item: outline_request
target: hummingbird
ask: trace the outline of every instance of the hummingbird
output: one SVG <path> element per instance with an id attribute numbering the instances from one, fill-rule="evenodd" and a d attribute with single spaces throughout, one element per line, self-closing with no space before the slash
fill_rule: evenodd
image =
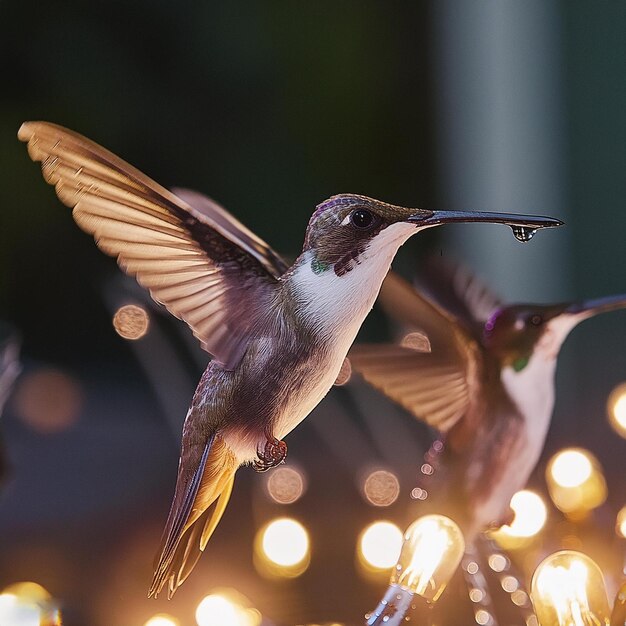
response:
<path id="1" fill-rule="evenodd" d="M 355 345 L 348 354 L 352 368 L 378 390 L 439 432 L 441 436 L 427 454 L 421 472 L 430 484 L 428 490 L 419 488 L 418 499 L 429 498 L 435 510 L 450 515 L 461 527 L 468 545 L 482 530 L 493 529 L 512 522 L 511 497 L 524 487 L 542 452 L 555 403 L 555 372 L 559 350 L 571 330 L 582 321 L 603 312 L 626 308 L 626 295 L 562 304 L 503 304 L 482 282 L 461 266 L 447 263 L 431 267 L 427 281 L 419 283 L 419 290 L 394 273 L 389 273 L 382 286 L 379 300 L 387 314 L 412 331 L 399 344 Z"/>
<path id="2" fill-rule="evenodd" d="M 288 450 L 283 438 L 311 412 L 333 385 L 355 336 L 374 302 L 397 249 L 415 232 L 449 222 L 488 222 L 509 224 L 518 239 L 527 239 L 538 229 L 562 224 L 553 218 L 497 213 L 435 211 L 405 208 L 355 194 L 336 195 L 318 205 L 309 222 L 302 251 L 291 267 L 263 241 L 213 200 L 190 190 L 169 191 L 101 146 L 74 132 L 46 122 L 27 122 L 19 129 L 18 138 L 27 143 L 30 158 L 41 162 L 44 179 L 55 187 L 59 199 L 73 210 L 73 218 L 82 229 L 93 235 L 99 248 L 111 256 L 175 316 L 184 320 L 212 358 L 200 380 L 185 419 L 175 493 L 164 531 L 148 596 L 157 596 L 166 585 L 169 598 L 190 574 L 221 518 L 233 488 L 235 472 L 242 465 L 251 464 L 261 472 L 284 462 Z"/>

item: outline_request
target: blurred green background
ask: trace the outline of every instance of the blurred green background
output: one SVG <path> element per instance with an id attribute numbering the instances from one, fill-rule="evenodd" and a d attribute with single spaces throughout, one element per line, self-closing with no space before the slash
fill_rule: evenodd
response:
<path id="1" fill-rule="evenodd" d="M 559 300 L 626 292 L 626 4 L 621 1 L 441 0 L 434 2 L 249 2 L 0 0 L 0 317 L 17 326 L 23 338 L 24 378 L 43 370 L 63 371 L 79 388 L 79 420 L 69 428 L 46 434 L 23 423 L 16 401 L 9 403 L 1 424 L 12 470 L 0 499 L 0 587 L 18 580 L 38 580 L 63 602 L 67 624 L 141 624 L 153 613 L 165 609 L 191 624 L 194 604 L 210 587 L 225 585 L 241 589 L 262 612 L 283 625 L 330 620 L 358 622 L 361 614 L 373 607 L 383 586 L 360 578 L 354 567 L 354 541 L 366 520 L 396 515 L 402 508 L 374 511 L 361 501 L 354 477 L 370 463 L 394 466 L 409 493 L 424 435 L 402 413 L 371 394 L 367 409 L 389 427 L 376 431 L 348 390 L 335 390 L 289 439 L 290 458 L 305 468 L 311 478 L 306 496 L 288 510 L 261 500 L 261 477 L 242 470 L 228 511 L 198 569 L 172 602 L 145 599 L 151 564 L 173 488 L 178 452 L 175 419 L 181 420 L 203 364 L 176 324 L 158 318 L 163 347 L 134 348 L 113 332 L 110 307 L 127 297 L 141 298 L 73 222 L 15 137 L 21 121 L 43 119 L 67 126 L 101 143 L 166 186 L 188 186 L 213 196 L 280 252 L 297 255 L 314 205 L 333 194 L 353 191 L 407 206 L 534 212 L 563 218 L 568 226 L 521 247 L 503 228 L 456 227 L 412 240 L 398 260 L 406 275 L 424 248 L 470 262 L 509 299 Z M 586 323 L 569 338 L 558 367 L 557 408 L 546 452 L 574 444 L 588 446 L 605 465 L 613 508 L 624 505 L 626 443 L 611 432 L 605 418 L 605 398 L 626 376 L 626 318 L 618 313 Z M 293 514 L 309 525 L 314 551 L 310 570 L 296 581 L 267 582 L 254 573 L 250 551 L 255 530 L 269 515 Z M 360 442 L 344 441 L 344 460 L 330 442 L 340 415 L 363 432 Z M 376 313 L 363 330 L 367 337 L 381 337 L 386 325 Z M 398 450 L 394 427 L 410 433 L 411 445 Z M 145 362 L 164 357 L 160 379 Z"/>

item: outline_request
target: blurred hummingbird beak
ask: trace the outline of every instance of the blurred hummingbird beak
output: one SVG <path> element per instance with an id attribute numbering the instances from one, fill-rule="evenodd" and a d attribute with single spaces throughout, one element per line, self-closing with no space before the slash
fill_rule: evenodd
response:
<path id="1" fill-rule="evenodd" d="M 596 299 L 588 300 L 570 305 L 563 312 L 575 316 L 581 321 L 594 316 L 598 314 L 626 308 L 626 295 L 622 295 L 610 296 Z"/>
<path id="2" fill-rule="evenodd" d="M 538 229 L 556 227 L 564 224 L 559 220 L 548 217 L 517 214 L 483 212 L 471 211 L 422 211 L 407 218 L 407 222 L 414 223 L 421 228 L 428 228 L 448 223 L 461 222 L 479 222 L 505 224 L 509 226 L 518 240 L 527 241 L 533 236 Z"/>

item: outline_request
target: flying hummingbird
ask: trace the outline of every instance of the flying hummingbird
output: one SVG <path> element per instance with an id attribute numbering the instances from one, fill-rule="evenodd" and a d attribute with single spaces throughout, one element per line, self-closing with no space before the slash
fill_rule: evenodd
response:
<path id="1" fill-rule="evenodd" d="M 527 239 L 536 229 L 560 225 L 558 219 L 494 213 L 448 212 L 403 208 L 358 195 L 337 195 L 321 203 L 310 218 L 302 252 L 290 267 L 271 248 L 212 200 L 191 191 L 170 192 L 108 151 L 76 133 L 46 122 L 25 122 L 17 137 L 27 143 L 31 159 L 41 161 L 44 178 L 54 186 L 61 201 L 72 208 L 77 225 L 94 236 L 98 246 L 112 257 L 174 315 L 184 320 L 213 358 L 202 375 L 185 420 L 175 494 L 167 520 L 149 594 L 156 596 L 166 584 L 170 597 L 190 573 L 224 512 L 238 467 L 251 462 L 257 470 L 266 470 L 284 461 L 288 449 L 283 438 L 303 420 L 328 392 L 338 375 L 349 348 L 372 306 L 398 247 L 419 230 L 453 221 L 503 223 L 509 225 L 519 239 Z"/>
<path id="2" fill-rule="evenodd" d="M 525 304 L 503 305 L 481 282 L 460 266 L 437 264 L 419 291 L 393 272 L 383 282 L 379 300 L 387 313 L 417 334 L 409 333 L 399 345 L 357 345 L 348 353 L 352 368 L 383 393 L 442 434 L 445 444 L 439 455 L 431 453 L 422 469 L 429 483 L 428 496 L 437 511 L 446 513 L 461 525 L 468 544 L 479 532 L 513 521 L 509 504 L 513 494 L 524 487 L 540 456 L 552 415 L 555 397 L 554 375 L 560 348 L 569 333 L 578 323 L 599 313 L 626 307 L 626 295 L 574 303 L 547 305 Z"/>

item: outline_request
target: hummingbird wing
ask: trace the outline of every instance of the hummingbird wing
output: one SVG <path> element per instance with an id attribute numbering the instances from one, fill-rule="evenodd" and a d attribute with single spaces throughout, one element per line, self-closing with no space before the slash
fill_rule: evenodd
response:
<path id="1" fill-rule="evenodd" d="M 354 370 L 358 372 L 371 384 L 414 415 L 440 431 L 445 433 L 467 413 L 477 369 L 481 366 L 480 349 L 472 335 L 456 322 L 455 318 L 445 310 L 421 295 L 407 282 L 394 273 L 389 273 L 382 286 L 380 300 L 384 309 L 392 316 L 410 329 L 417 329 L 428 338 L 430 351 L 417 350 L 401 345 L 386 344 L 353 346 L 348 356 Z"/>
<path id="2" fill-rule="evenodd" d="M 73 210 L 74 219 L 82 229 L 93 235 L 98 246 L 109 255 L 116 257 L 121 268 L 131 275 L 174 315 L 187 323 L 204 348 L 228 369 L 235 368 L 244 353 L 249 339 L 256 332 L 285 264 L 272 249 L 212 201 L 204 202 L 201 210 L 195 208 L 104 148 L 74 132 L 46 122 L 26 122 L 19 129 L 18 138 L 28 144 L 29 154 L 34 161 L 41 161 L 44 179 L 54 186 L 59 199 Z"/>

